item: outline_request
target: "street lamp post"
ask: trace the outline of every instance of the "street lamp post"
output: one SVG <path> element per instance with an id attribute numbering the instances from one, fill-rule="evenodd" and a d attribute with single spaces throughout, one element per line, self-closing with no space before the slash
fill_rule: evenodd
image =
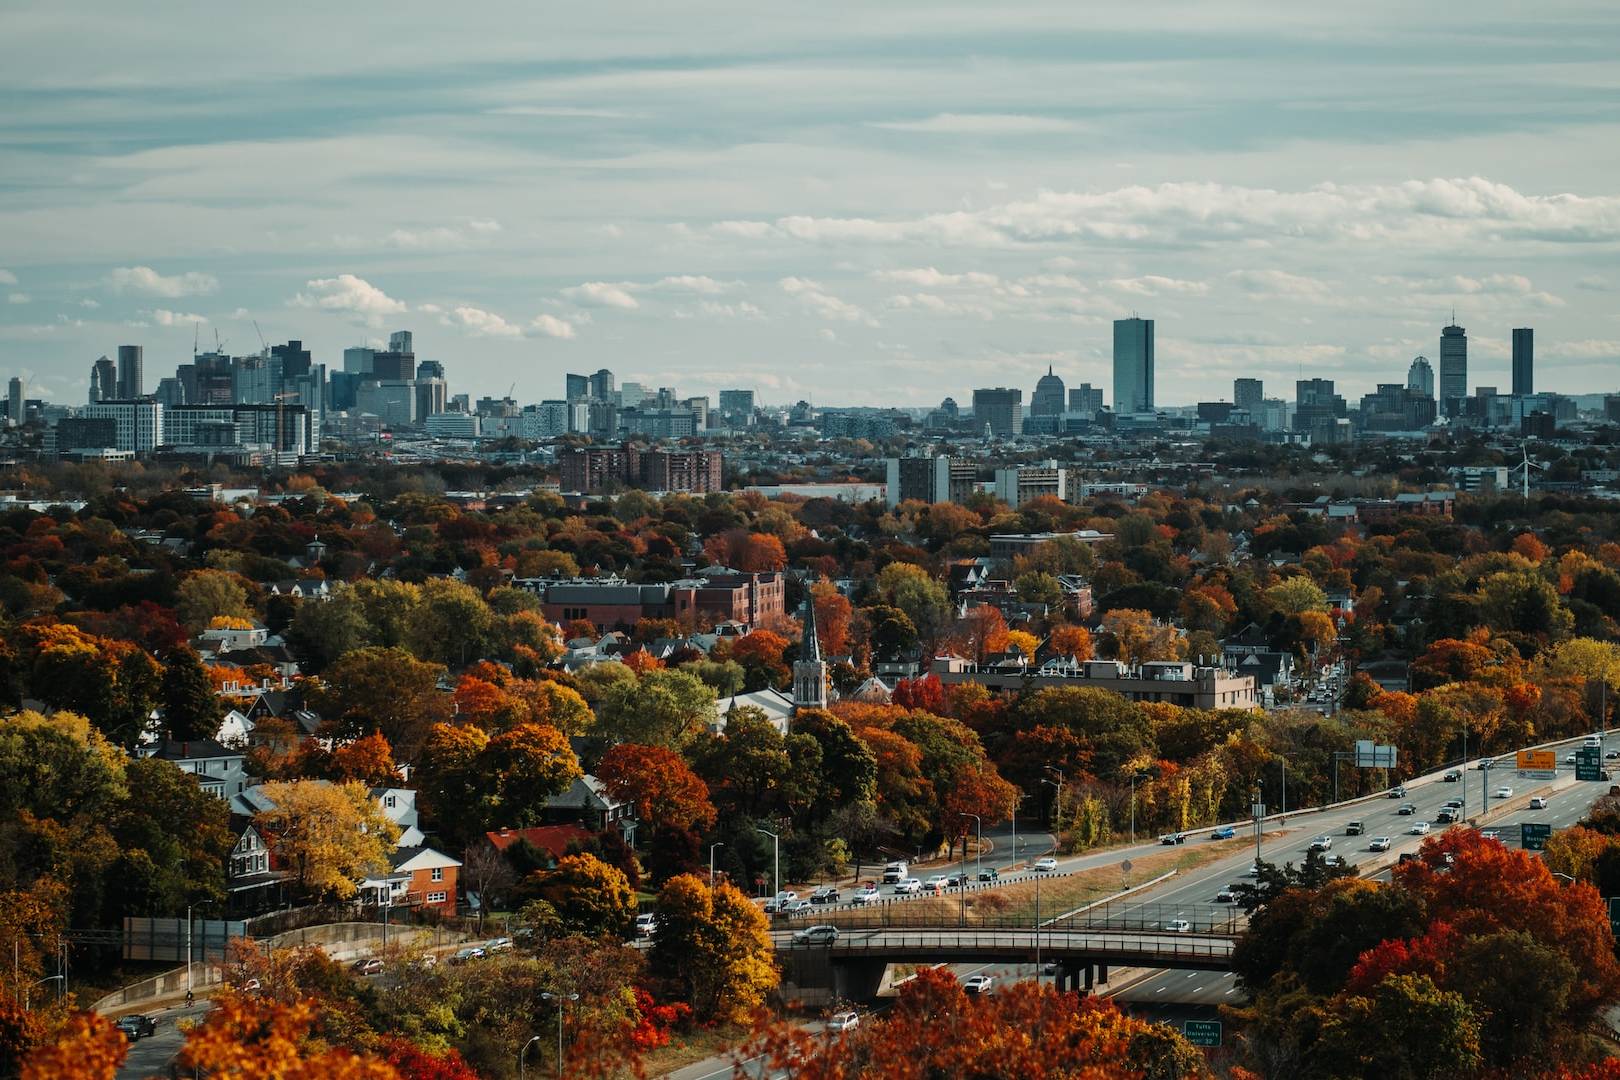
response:
<path id="1" fill-rule="evenodd" d="M 526 1075 L 526 1055 L 530 1047 L 542 1040 L 543 1036 L 539 1035 L 534 1035 L 526 1042 L 520 1051 L 518 1058 L 519 1072 L 520 1079 Z"/>
<path id="2" fill-rule="evenodd" d="M 724 842 L 717 842 L 710 845 L 709 858 L 709 884 L 711 889 L 713 888 L 715 875 L 715 854 L 717 847 L 724 846 Z"/>
<path id="3" fill-rule="evenodd" d="M 982 873 L 982 819 L 980 815 L 962 812 L 958 815 L 966 818 L 970 817 L 975 820 L 977 833 L 976 869 Z M 964 870 L 965 868 L 965 835 L 964 837 Z M 967 885 L 964 880 L 964 890 Z"/>
<path id="4" fill-rule="evenodd" d="M 1028 793 L 1020 793 L 1014 802 L 1011 819 L 1012 827 L 1012 860 L 1009 866 L 1010 871 L 1017 864 L 1018 854 L 1018 836 L 1016 826 L 1018 808 L 1024 800 L 1029 797 Z"/>
<path id="5" fill-rule="evenodd" d="M 61 980 L 65 986 L 65 974 L 56 974 L 38 980 L 30 985 L 25 991 L 23 1004 L 25 1011 L 29 1006 L 29 1002 L 32 988 L 46 983 Z"/>
<path id="6" fill-rule="evenodd" d="M 194 908 L 201 908 L 214 905 L 216 901 L 210 900 L 205 900 L 194 904 L 187 904 L 186 949 L 186 988 L 189 995 L 193 990 L 192 964 L 193 948 L 193 924 L 192 913 Z"/>
<path id="7" fill-rule="evenodd" d="M 1045 771 L 1055 774 L 1058 778 L 1055 782 L 1043 778 L 1043 783 L 1049 784 L 1055 788 L 1053 820 L 1053 832 L 1061 834 L 1061 792 L 1066 779 L 1064 771 L 1052 766 L 1044 766 Z"/>
<path id="8" fill-rule="evenodd" d="M 549 1001 L 554 999 L 558 1004 L 558 1041 L 557 1074 L 559 1080 L 563 1077 L 564 1061 L 564 1015 L 567 1002 L 577 1002 L 579 998 L 579 993 L 557 994 L 542 992 L 542 998 Z"/>
<path id="9" fill-rule="evenodd" d="M 772 893 L 773 898 L 781 892 L 780 864 L 779 843 L 780 839 L 779 834 L 756 826 L 756 832 L 769 836 L 773 839 L 774 871 L 773 869 L 774 887 Z"/>

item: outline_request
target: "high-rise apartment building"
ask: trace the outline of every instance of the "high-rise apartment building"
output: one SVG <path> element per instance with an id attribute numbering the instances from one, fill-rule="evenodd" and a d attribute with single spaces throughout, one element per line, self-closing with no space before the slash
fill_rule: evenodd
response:
<path id="1" fill-rule="evenodd" d="M 21 426 L 25 420 L 23 390 L 22 380 L 18 377 L 11 377 L 8 385 L 7 414 L 8 418 L 14 426 Z"/>
<path id="2" fill-rule="evenodd" d="M 1093 416 L 1105 407 L 1105 398 L 1103 389 L 1083 382 L 1079 387 L 1069 391 L 1069 412 Z"/>
<path id="3" fill-rule="evenodd" d="M 1154 383 L 1154 320 L 1134 317 L 1128 319 L 1116 320 L 1113 325 L 1114 412 L 1122 414 L 1150 412 L 1155 408 Z"/>
<path id="4" fill-rule="evenodd" d="M 977 388 L 973 395 L 973 420 L 975 429 L 982 433 L 987 427 L 992 437 L 1009 438 L 1022 433 L 1022 391 L 1015 388 Z"/>
<path id="5" fill-rule="evenodd" d="M 119 345 L 117 352 L 118 356 L 117 379 L 117 394 L 120 399 L 129 400 L 142 396 L 144 392 L 143 358 L 144 347 L 136 345 Z"/>
<path id="6" fill-rule="evenodd" d="M 724 421 L 727 427 L 746 427 L 754 421 L 754 392 L 750 390 L 721 390 L 720 395 L 720 419 Z"/>
<path id="7" fill-rule="evenodd" d="M 1264 385 L 1262 380 L 1251 378 L 1239 378 L 1234 380 L 1233 401 L 1235 408 L 1247 411 L 1253 415 L 1258 413 L 1264 400 Z"/>
<path id="8" fill-rule="evenodd" d="M 1406 384 L 1408 388 L 1426 397 L 1433 398 L 1435 394 L 1435 374 L 1433 368 L 1427 359 L 1420 355 L 1415 358 L 1410 365 Z"/>
<path id="9" fill-rule="evenodd" d="M 1049 365 L 1048 373 L 1039 379 L 1031 400 L 1030 412 L 1032 416 L 1060 416 L 1065 410 L 1065 387 L 1061 378 L 1056 376 Z"/>
<path id="10" fill-rule="evenodd" d="M 1512 396 L 1523 397 L 1534 394 L 1533 352 L 1533 328 L 1515 328 L 1512 332 Z"/>
<path id="11" fill-rule="evenodd" d="M 1453 323 L 1442 329 L 1440 344 L 1439 394 L 1441 414 L 1449 417 L 1460 415 L 1463 410 L 1463 403 L 1468 395 L 1467 385 L 1468 379 L 1467 344 L 1466 329 Z"/>
<path id="12" fill-rule="evenodd" d="M 979 490 L 977 464 L 971 460 L 932 455 L 886 459 L 887 504 L 891 509 L 906 501 L 915 500 L 927 503 L 963 503 Z"/>

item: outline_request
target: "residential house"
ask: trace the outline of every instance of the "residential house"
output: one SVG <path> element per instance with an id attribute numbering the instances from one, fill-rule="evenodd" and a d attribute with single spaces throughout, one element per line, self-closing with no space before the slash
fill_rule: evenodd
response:
<path id="1" fill-rule="evenodd" d="M 631 841 L 637 824 L 631 803 L 618 801 L 608 793 L 604 784 L 592 775 L 586 774 L 574 781 L 568 791 L 548 799 L 544 813 L 545 819 L 551 823 L 574 823 L 597 833 L 612 827 L 619 828 L 627 842 Z"/>
<path id="2" fill-rule="evenodd" d="M 397 846 L 404 847 L 421 846 L 426 839 L 419 826 L 419 815 L 416 802 L 417 791 L 406 788 L 389 787 L 371 789 L 371 794 L 384 814 L 401 830 Z"/>
<path id="3" fill-rule="evenodd" d="M 202 790 L 222 799 L 231 799 L 245 790 L 250 779 L 244 769 L 245 759 L 241 752 L 227 747 L 212 739 L 179 740 L 164 738 L 143 752 L 143 756 L 170 761 L 182 770 L 195 775 Z"/>
<path id="4" fill-rule="evenodd" d="M 552 866 L 565 854 L 570 845 L 586 846 L 594 839 L 595 833 L 578 825 L 563 824 L 518 829 L 504 828 L 484 833 L 484 840 L 492 849 L 503 853 L 519 842 L 524 842 L 549 856 Z"/>
<path id="5" fill-rule="evenodd" d="M 287 873 L 274 867 L 269 846 L 257 829 L 250 823 L 241 828 L 226 863 L 227 909 L 233 913 L 247 913 L 263 911 L 278 906 L 284 901 Z"/>
<path id="6" fill-rule="evenodd" d="M 1273 648 L 1258 625 L 1252 622 L 1238 632 L 1228 637 L 1222 644 L 1222 658 L 1226 667 L 1240 674 L 1253 676 L 1258 686 L 1275 688 L 1289 686 L 1294 678 L 1294 654 L 1290 651 Z"/>
<path id="7" fill-rule="evenodd" d="M 364 878 L 358 885 L 357 896 L 360 902 L 380 906 L 418 906 L 437 910 L 446 915 L 455 915 L 461 862 L 430 847 L 422 846 L 402 847 L 391 852 L 389 871 Z"/>

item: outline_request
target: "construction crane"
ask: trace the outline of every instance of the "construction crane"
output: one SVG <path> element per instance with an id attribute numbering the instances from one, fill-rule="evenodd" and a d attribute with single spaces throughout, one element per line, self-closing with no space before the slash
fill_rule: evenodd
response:
<path id="1" fill-rule="evenodd" d="M 252 324 L 261 343 L 261 355 L 268 357 L 269 353 L 269 347 L 255 318 Z"/>

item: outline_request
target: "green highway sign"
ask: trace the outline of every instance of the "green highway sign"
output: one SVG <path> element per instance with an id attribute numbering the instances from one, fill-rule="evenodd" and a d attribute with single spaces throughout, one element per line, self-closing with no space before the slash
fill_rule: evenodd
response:
<path id="1" fill-rule="evenodd" d="M 1521 845 L 1523 849 L 1537 851 L 1544 850 L 1546 841 L 1552 832 L 1552 826 L 1548 824 L 1527 822 L 1521 824 Z"/>
<path id="2" fill-rule="evenodd" d="M 1222 1022 L 1216 1021 L 1186 1020 L 1183 1026 L 1183 1034 L 1192 1045 L 1219 1047 L 1222 1043 Z"/>
<path id="3" fill-rule="evenodd" d="M 1576 780 L 1581 781 L 1597 781 L 1601 779 L 1602 767 L 1602 752 L 1600 747 L 1583 747 L 1576 751 Z"/>

